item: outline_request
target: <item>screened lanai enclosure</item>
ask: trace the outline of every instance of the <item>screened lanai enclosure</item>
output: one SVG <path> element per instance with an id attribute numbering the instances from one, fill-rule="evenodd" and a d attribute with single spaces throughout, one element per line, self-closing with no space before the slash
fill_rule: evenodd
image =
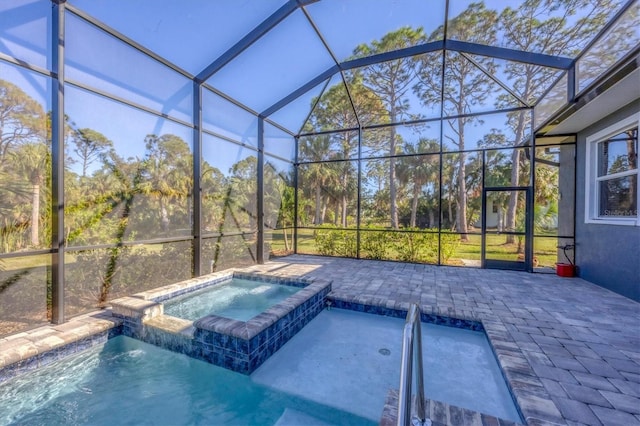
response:
<path id="1" fill-rule="evenodd" d="M 0 8 L 0 336 L 65 319 L 108 305 L 112 299 L 218 270 L 262 262 L 274 256 L 298 253 L 458 266 L 518 269 L 531 272 L 554 272 L 555 263 L 573 261 L 576 134 L 549 134 L 559 113 L 595 88 L 612 69 L 638 50 L 638 0 L 278 0 L 226 1 L 2 0 Z"/>

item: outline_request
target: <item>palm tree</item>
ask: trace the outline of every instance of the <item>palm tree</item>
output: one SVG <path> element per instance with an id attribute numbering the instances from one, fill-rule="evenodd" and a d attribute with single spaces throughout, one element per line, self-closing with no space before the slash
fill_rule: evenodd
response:
<path id="1" fill-rule="evenodd" d="M 324 223 L 323 204 L 323 190 L 334 177 L 331 168 L 322 163 L 311 163 L 303 166 L 302 170 L 302 178 L 303 182 L 307 180 L 310 182 L 310 189 L 313 191 L 315 199 L 315 211 L 313 224 L 318 225 Z M 316 136 L 301 138 L 299 147 L 300 157 L 302 161 L 320 161 L 329 159 L 331 151 L 331 140 L 329 135 L 320 135 Z"/>
<path id="2" fill-rule="evenodd" d="M 14 151 L 10 153 L 12 169 L 20 176 L 26 178 L 30 185 L 31 203 L 31 217 L 30 221 L 31 235 L 31 245 L 35 247 L 39 246 L 40 209 L 41 187 L 44 182 L 46 174 L 46 170 L 49 170 L 50 158 L 50 152 L 47 146 L 42 143 L 27 143 L 20 146 Z"/>
<path id="3" fill-rule="evenodd" d="M 144 160 L 145 178 L 141 185 L 142 192 L 151 195 L 158 200 L 160 211 L 160 219 L 162 228 L 165 233 L 169 231 L 170 220 L 169 207 L 171 201 L 178 200 L 178 207 L 188 199 L 193 185 L 191 169 L 192 159 L 190 150 L 186 142 L 177 136 L 168 134 L 163 136 L 148 135 L 145 139 L 147 153 Z M 191 216 L 189 207 L 183 205 L 182 216 Z"/>
<path id="4" fill-rule="evenodd" d="M 347 227 L 348 210 L 349 200 L 354 198 L 354 195 L 357 190 L 357 184 L 355 180 L 351 178 L 356 172 L 354 165 L 351 161 L 338 161 L 330 163 L 325 163 L 324 168 L 329 171 L 325 173 L 327 179 L 325 184 L 329 194 L 329 198 L 334 200 L 335 213 L 334 218 L 334 222 L 337 226 L 339 222 L 342 227 Z"/>
<path id="5" fill-rule="evenodd" d="M 221 224 L 224 222 L 224 204 L 229 185 L 229 179 L 217 168 L 203 160 L 202 168 L 201 187 L 203 222 L 203 231 L 208 232 L 220 229 Z"/>
<path id="6" fill-rule="evenodd" d="M 314 99 L 312 103 L 315 107 L 305 127 L 308 131 L 324 131 L 340 129 L 354 129 L 364 122 L 371 122 L 374 116 L 383 122 L 388 122 L 386 111 L 383 103 L 378 95 L 364 85 L 361 76 L 355 75 L 346 82 L 341 81 L 327 89 L 318 100 Z M 329 164 L 321 166 L 313 165 L 309 166 L 314 174 L 323 174 L 323 184 L 325 188 L 331 186 L 336 212 L 333 219 L 337 225 L 339 220 L 343 227 L 347 227 L 347 213 L 349 200 L 353 198 L 356 190 L 352 177 L 355 171 L 353 166 L 350 162 L 346 161 L 341 163 Z M 332 159 L 337 160 L 346 160 L 352 157 L 357 147 L 358 131 L 349 130 L 335 133 L 325 136 L 317 136 L 316 145 L 312 147 L 308 146 L 308 138 L 301 146 L 301 154 L 304 159 L 307 155 L 310 147 L 314 152 L 312 161 Z M 319 201 L 321 197 L 320 187 L 316 178 L 315 183 L 316 214 L 314 220 L 314 224 L 321 224 L 324 220 L 324 214 L 330 197 L 325 197 L 321 207 Z M 354 104 L 358 105 L 359 121 L 355 113 Z M 345 87 L 349 87 L 348 93 Z"/>
<path id="7" fill-rule="evenodd" d="M 405 142 L 404 147 L 404 152 L 410 156 L 400 158 L 397 169 L 400 181 L 407 183 L 412 183 L 412 195 L 410 225 L 412 228 L 416 226 L 417 213 L 419 200 L 423 188 L 426 183 L 437 179 L 438 171 L 438 157 L 431 155 L 418 155 L 427 152 L 437 152 L 439 149 L 439 141 L 432 139 L 427 139 L 421 138 L 416 145 L 409 142 Z"/>
<path id="8" fill-rule="evenodd" d="M 257 158 L 254 156 L 250 156 L 232 165 L 229 189 L 225 202 L 225 215 L 230 213 L 239 231 L 244 227 L 254 231 L 257 225 Z M 242 223 L 236 213 L 236 209 L 245 213 L 246 223 Z"/>
<path id="9" fill-rule="evenodd" d="M 291 182 L 291 178 L 283 172 L 278 172 L 275 166 L 269 162 L 265 162 L 265 175 L 264 179 L 265 185 L 264 197 L 265 211 L 265 226 L 274 229 L 282 229 L 286 253 L 291 250 L 287 232 L 289 228 L 293 227 L 295 216 L 294 202 L 295 198 L 295 190 Z"/>

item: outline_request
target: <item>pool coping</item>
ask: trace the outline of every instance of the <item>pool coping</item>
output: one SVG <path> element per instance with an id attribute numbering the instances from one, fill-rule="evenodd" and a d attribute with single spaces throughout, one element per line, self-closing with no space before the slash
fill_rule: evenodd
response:
<path id="1" fill-rule="evenodd" d="M 225 334 L 242 339 L 250 340 L 282 318 L 293 312 L 300 304 L 324 289 L 330 290 L 331 281 L 319 279 L 299 279 L 285 278 L 262 274 L 252 274 L 235 271 L 233 277 L 238 278 L 257 280 L 269 283 L 292 285 L 301 288 L 298 292 L 289 296 L 281 302 L 275 305 L 247 321 L 241 321 L 215 315 L 209 315 L 194 321 L 194 328 Z M 302 288 L 300 283 L 307 284 Z"/>
<path id="2" fill-rule="evenodd" d="M 515 426 L 521 424 L 515 422 L 503 419 L 476 411 L 434 400 L 425 398 L 425 414 L 427 419 L 431 420 L 431 426 L 438 426 L 455 425 L 466 426 Z M 379 426 L 396 426 L 397 422 L 399 401 L 398 396 L 398 390 L 390 389 L 387 394 Z M 416 397 L 414 396 L 412 400 L 412 405 L 414 411 L 415 409 Z"/>
<path id="3" fill-rule="evenodd" d="M 121 334 L 122 321 L 112 316 L 109 308 L 74 317 L 65 323 L 57 325 L 47 325 L 23 332 L 0 338 L 0 383 L 18 376 L 89 348 L 93 346 L 105 343 L 109 339 Z"/>

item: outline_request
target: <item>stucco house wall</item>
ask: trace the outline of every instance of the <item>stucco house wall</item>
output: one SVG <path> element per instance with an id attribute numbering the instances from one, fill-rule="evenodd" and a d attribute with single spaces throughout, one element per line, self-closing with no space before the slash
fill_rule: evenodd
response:
<path id="1" fill-rule="evenodd" d="M 579 276 L 587 280 L 637 301 L 640 301 L 640 226 L 599 224 L 585 222 L 586 172 L 587 138 L 592 135 L 640 111 L 640 100 L 636 100 L 578 133 L 576 159 L 576 227 L 575 238 L 576 244 L 575 253 Z"/>

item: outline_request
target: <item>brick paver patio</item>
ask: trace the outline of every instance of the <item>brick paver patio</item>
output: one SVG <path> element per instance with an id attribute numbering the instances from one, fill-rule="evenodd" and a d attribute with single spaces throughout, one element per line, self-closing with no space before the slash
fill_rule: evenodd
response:
<path id="1" fill-rule="evenodd" d="M 554 275 L 389 262 L 294 255 L 248 269 L 287 276 L 321 277 L 333 281 L 331 296 L 376 305 L 387 305 L 391 302 L 418 302 L 424 311 L 455 317 L 481 320 L 528 424 L 640 425 L 640 304 L 578 278 L 562 278 Z"/>

